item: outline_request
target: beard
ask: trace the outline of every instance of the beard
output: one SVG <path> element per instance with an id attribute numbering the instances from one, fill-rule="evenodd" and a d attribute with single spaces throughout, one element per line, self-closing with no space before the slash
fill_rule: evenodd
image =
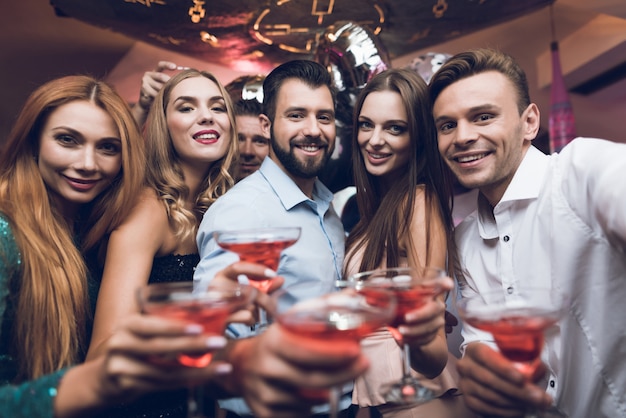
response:
<path id="1" fill-rule="evenodd" d="M 332 149 L 329 149 L 328 145 L 319 140 L 309 141 L 305 141 L 306 144 L 325 146 L 324 153 L 321 158 L 310 158 L 303 160 L 298 159 L 294 151 L 295 146 L 291 140 L 289 149 L 282 148 L 275 139 L 272 131 L 271 140 L 272 149 L 277 158 L 286 170 L 295 177 L 310 179 L 316 177 L 322 172 L 326 165 L 332 154 Z"/>

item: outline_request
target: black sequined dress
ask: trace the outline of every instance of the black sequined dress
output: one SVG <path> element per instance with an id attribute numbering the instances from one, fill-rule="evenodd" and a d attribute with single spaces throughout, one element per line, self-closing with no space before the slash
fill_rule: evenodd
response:
<path id="1" fill-rule="evenodd" d="M 174 255 L 173 254 L 155 258 L 153 264 L 149 279 L 149 283 L 177 282 L 193 280 L 193 274 L 196 266 L 199 262 L 200 259 L 198 254 Z"/>

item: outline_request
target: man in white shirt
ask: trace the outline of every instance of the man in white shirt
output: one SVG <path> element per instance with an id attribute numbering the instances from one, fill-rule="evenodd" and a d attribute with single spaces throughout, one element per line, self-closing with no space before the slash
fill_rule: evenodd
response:
<path id="1" fill-rule="evenodd" d="M 547 337 L 542 356 L 547 373 L 538 382 L 527 382 L 521 373 L 488 342 L 490 335 L 464 325 L 464 357 L 458 364 L 461 379 L 460 386 L 471 409 L 482 415 L 520 416 L 525 409 L 554 407 L 571 417 L 626 417 L 626 187 L 626 145 L 600 139 L 576 138 L 558 154 L 546 156 L 530 144 L 539 130 L 539 109 L 530 101 L 525 73 L 508 55 L 485 49 L 458 54 L 445 63 L 431 81 L 430 90 L 441 155 L 464 187 L 479 189 L 478 209 L 458 226 L 455 232 L 462 275 L 458 279 L 467 283 L 463 296 L 499 289 L 505 294 L 514 295 L 522 284 L 546 285 L 569 294 L 570 302 L 565 316 Z"/>

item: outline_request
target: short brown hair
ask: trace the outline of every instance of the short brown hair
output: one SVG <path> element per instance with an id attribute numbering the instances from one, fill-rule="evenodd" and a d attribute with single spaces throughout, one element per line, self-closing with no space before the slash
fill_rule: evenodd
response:
<path id="1" fill-rule="evenodd" d="M 496 71 L 502 74 L 511 81 L 517 94 L 517 100 L 518 110 L 521 115 L 531 102 L 527 80 L 525 73 L 516 61 L 509 55 L 496 50 L 486 49 L 477 49 L 459 53 L 450 58 L 434 75 L 429 84 L 429 94 L 432 105 L 444 89 L 455 82 L 467 77 L 489 71 Z"/>

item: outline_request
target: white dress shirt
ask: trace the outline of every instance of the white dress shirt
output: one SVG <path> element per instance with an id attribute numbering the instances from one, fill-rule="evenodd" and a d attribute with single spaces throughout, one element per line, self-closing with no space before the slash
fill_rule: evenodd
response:
<path id="1" fill-rule="evenodd" d="M 505 294 L 515 293 L 517 285 L 523 283 L 550 285 L 569 294 L 570 300 L 565 318 L 547 333 L 542 359 L 548 365 L 547 390 L 555 399 L 556 406 L 573 418 L 626 417 L 626 145 L 598 139 L 577 138 L 557 154 L 547 156 L 531 146 L 500 202 L 493 209 L 481 195 L 478 200 L 478 209 L 458 226 L 455 233 L 461 260 L 468 284 L 479 293 L 500 288 Z M 466 325 L 463 332 L 465 343 L 489 340 L 491 336 Z"/>

